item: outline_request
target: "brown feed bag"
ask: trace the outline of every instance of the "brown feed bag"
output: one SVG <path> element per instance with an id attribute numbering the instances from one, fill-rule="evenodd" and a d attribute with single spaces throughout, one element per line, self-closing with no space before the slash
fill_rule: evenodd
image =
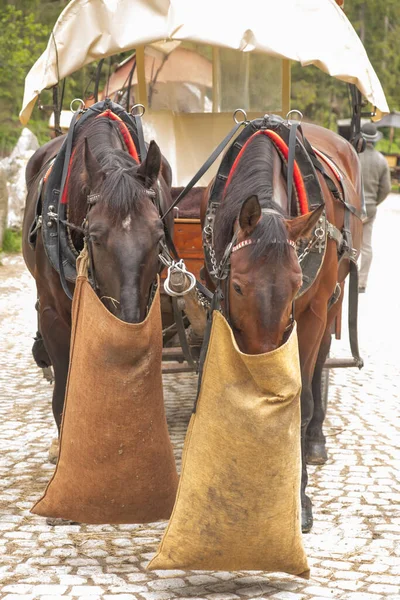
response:
<path id="1" fill-rule="evenodd" d="M 56 470 L 43 496 L 31 511 L 39 515 L 95 524 L 116 523 L 143 523 L 169 518 L 175 500 L 178 478 L 164 410 L 161 369 L 162 351 L 162 336 L 159 285 L 148 315 L 142 323 L 128 324 L 118 319 L 108 311 L 94 292 L 87 279 L 87 255 L 78 259 L 78 276 L 73 300 L 70 363 L 60 443 L 60 452 Z"/>
<path id="2" fill-rule="evenodd" d="M 214 312 L 212 330 L 196 412 L 192 416 L 185 441 L 182 471 L 176 502 L 170 521 L 156 555 L 150 563 L 148 569 L 223 570 L 245 570 L 280 571 L 309 578 L 309 569 L 302 541 L 300 515 L 301 452 L 300 447 L 300 397 L 301 385 L 296 326 L 285 344 L 273 351 L 262 355 L 244 355 L 238 348 L 229 326 L 220 312 Z"/>

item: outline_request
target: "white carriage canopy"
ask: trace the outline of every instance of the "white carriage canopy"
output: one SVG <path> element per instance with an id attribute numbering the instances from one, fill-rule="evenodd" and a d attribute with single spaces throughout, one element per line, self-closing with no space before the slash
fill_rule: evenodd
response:
<path id="1" fill-rule="evenodd" d="M 125 51 L 151 45 L 160 42 L 168 42 L 176 48 L 181 41 L 221 48 L 265 54 L 282 59 L 298 61 L 304 66 L 313 64 L 332 76 L 349 83 L 355 84 L 368 101 L 382 113 L 388 113 L 389 109 L 381 85 L 358 36 L 344 13 L 334 0 L 282 0 L 276 1 L 238 0 L 72 0 L 58 18 L 45 51 L 32 68 L 26 79 L 24 96 L 20 119 L 23 124 L 27 123 L 40 92 L 93 61 Z"/>

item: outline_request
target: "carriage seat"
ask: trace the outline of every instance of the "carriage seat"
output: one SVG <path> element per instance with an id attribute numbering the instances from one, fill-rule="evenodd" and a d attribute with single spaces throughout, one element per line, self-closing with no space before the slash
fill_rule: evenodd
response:
<path id="1" fill-rule="evenodd" d="M 174 210 L 174 218 L 196 219 L 200 219 L 200 207 L 204 192 L 206 188 L 198 186 L 191 189 Z M 184 188 L 182 187 L 172 187 L 171 191 L 172 199 L 175 200 Z"/>

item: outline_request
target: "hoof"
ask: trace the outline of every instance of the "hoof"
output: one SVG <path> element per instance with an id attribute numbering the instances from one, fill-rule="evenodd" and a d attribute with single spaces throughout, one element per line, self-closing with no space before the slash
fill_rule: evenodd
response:
<path id="1" fill-rule="evenodd" d="M 311 531 L 313 524 L 312 504 L 310 499 L 306 496 L 304 501 L 302 505 L 302 533 L 307 533 Z"/>
<path id="2" fill-rule="evenodd" d="M 57 464 L 59 453 L 59 441 L 57 437 L 55 440 L 54 438 L 49 449 L 49 462 L 52 464 Z"/>
<path id="3" fill-rule="evenodd" d="M 314 465 L 322 465 L 327 462 L 328 456 L 326 450 L 326 446 L 324 441 L 320 442 L 318 441 L 308 440 L 306 447 L 306 460 L 307 464 Z"/>
<path id="4" fill-rule="evenodd" d="M 55 518 L 49 517 L 47 518 L 46 519 L 46 524 L 50 526 L 60 526 L 75 525 L 80 524 L 74 521 L 68 520 L 67 520 L 60 518 Z"/>

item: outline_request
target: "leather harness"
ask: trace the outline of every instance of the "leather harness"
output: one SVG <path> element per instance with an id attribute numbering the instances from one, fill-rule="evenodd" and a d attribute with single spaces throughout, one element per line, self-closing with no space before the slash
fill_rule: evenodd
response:
<path id="1" fill-rule="evenodd" d="M 277 147 L 283 163 L 283 170 L 286 165 L 289 215 L 292 211 L 293 201 L 293 176 L 295 164 L 299 165 L 310 204 L 310 208 L 314 209 L 323 204 L 324 200 L 317 173 L 318 170 L 323 176 L 331 193 L 345 207 L 344 216 L 344 226 L 342 231 L 328 221 L 324 210 L 315 228 L 310 242 L 304 247 L 299 244 L 297 250 L 299 260 L 302 264 L 303 276 L 303 284 L 296 298 L 300 297 L 311 287 L 323 264 L 328 237 L 334 240 L 337 246 L 339 261 L 349 258 L 350 270 L 349 321 L 350 347 L 357 364 L 361 369 L 363 362 L 359 354 L 357 327 L 358 295 L 358 271 L 356 263 L 356 253 L 353 248 L 350 226 L 350 213 L 361 219 L 358 210 L 346 201 L 344 188 L 339 177 L 339 186 L 329 175 L 311 145 L 303 134 L 299 123 L 290 123 L 275 115 L 267 115 L 260 119 L 256 119 L 246 124 L 245 128 L 232 144 L 224 156 L 210 193 L 206 214 L 205 226 L 203 230 L 203 245 L 207 269 L 216 286 L 216 291 L 211 305 L 199 369 L 199 390 L 203 364 L 211 328 L 213 310 L 220 310 L 222 298 L 225 299 L 225 317 L 229 315 L 229 301 L 227 280 L 229 276 L 229 257 L 236 244 L 236 233 L 228 245 L 219 264 L 216 262 L 213 239 L 215 215 L 224 196 L 224 191 L 233 165 L 243 147 L 251 137 L 266 129 L 276 132 L 288 145 L 287 163 Z M 329 304 L 328 309 L 337 301 L 340 295 L 340 287 L 338 283 Z M 295 319 L 293 306 L 291 322 Z M 329 164 L 330 160 L 327 156 L 325 161 Z M 318 153 L 324 161 L 323 153 Z M 223 291 L 221 284 L 225 280 Z"/>

